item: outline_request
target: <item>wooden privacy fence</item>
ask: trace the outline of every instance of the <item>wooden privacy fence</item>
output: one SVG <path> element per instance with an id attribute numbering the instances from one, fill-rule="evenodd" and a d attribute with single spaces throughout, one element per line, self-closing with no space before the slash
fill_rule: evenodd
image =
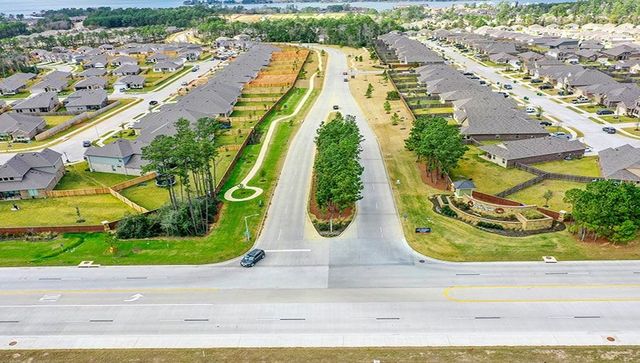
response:
<path id="1" fill-rule="evenodd" d="M 70 190 L 50 190 L 45 192 L 46 197 L 52 198 L 56 198 L 78 196 L 85 196 L 94 195 L 109 194 L 109 188 L 102 187 L 100 188 L 74 189 Z"/>
<path id="2" fill-rule="evenodd" d="M 116 101 L 105 107 L 93 112 L 84 112 L 62 123 L 44 131 L 35 136 L 35 141 L 40 141 L 46 139 L 70 128 L 75 125 L 83 122 L 93 117 L 97 116 L 114 108 L 121 104 L 121 101 L 117 100 Z"/>
<path id="3" fill-rule="evenodd" d="M 148 211 L 147 209 L 135 203 L 113 189 L 109 187 L 109 193 L 120 201 L 136 211 L 136 212 L 143 213 L 147 213 Z"/>
<path id="4" fill-rule="evenodd" d="M 153 172 L 122 182 L 112 186 L 111 189 L 115 190 L 115 191 L 119 192 L 124 189 L 131 187 L 156 178 L 157 174 Z"/>

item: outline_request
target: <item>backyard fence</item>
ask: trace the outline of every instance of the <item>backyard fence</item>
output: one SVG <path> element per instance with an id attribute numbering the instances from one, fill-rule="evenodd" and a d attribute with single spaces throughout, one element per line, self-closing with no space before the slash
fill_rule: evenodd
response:
<path id="1" fill-rule="evenodd" d="M 91 118 L 99 115 L 116 107 L 122 103 L 118 100 L 109 105 L 98 110 L 93 112 L 84 112 L 62 123 L 44 131 L 35 136 L 35 141 L 40 141 L 46 139 L 70 128 Z"/>
<path id="2" fill-rule="evenodd" d="M 61 190 L 49 190 L 45 192 L 45 196 L 51 198 L 57 198 L 79 196 L 87 196 L 94 195 L 109 194 L 109 188 L 103 187 L 105 188 L 91 188 L 83 189 Z"/>

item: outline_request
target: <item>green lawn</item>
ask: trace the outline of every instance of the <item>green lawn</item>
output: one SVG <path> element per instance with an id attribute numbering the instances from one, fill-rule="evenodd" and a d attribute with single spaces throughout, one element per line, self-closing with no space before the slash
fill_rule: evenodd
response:
<path id="1" fill-rule="evenodd" d="M 594 113 L 601 109 L 606 109 L 604 106 L 600 105 L 578 105 L 576 107 L 586 112 L 590 113 Z"/>
<path id="2" fill-rule="evenodd" d="M 154 179 L 128 188 L 121 191 L 120 194 L 137 204 L 148 210 L 154 210 L 159 208 L 169 202 L 169 197 L 167 189 L 156 186 Z"/>
<path id="3" fill-rule="evenodd" d="M 132 176 L 128 176 L 119 174 L 91 172 L 89 171 L 87 162 L 83 162 L 71 165 L 67 165 L 65 174 L 55 188 L 57 190 L 61 190 L 82 189 L 100 187 L 107 187 L 135 178 Z"/>
<path id="4" fill-rule="evenodd" d="M 577 188 L 584 189 L 587 184 L 567 181 L 555 180 L 544 180 L 542 182 L 520 191 L 507 197 L 507 198 L 527 204 L 532 204 L 541 207 L 545 206 L 545 201 L 543 197 L 544 193 L 550 189 L 553 193 L 553 197 L 550 199 L 548 208 L 556 211 L 562 210 L 569 211 L 571 210 L 571 206 L 563 201 L 566 191 L 570 189 Z"/>
<path id="5" fill-rule="evenodd" d="M 47 116 L 43 116 L 43 118 L 48 126 L 51 127 L 56 126 L 65 122 L 69 120 L 75 116 L 73 115 L 45 115 Z"/>
<path id="6" fill-rule="evenodd" d="M 77 225 L 76 207 L 79 207 L 82 216 L 86 221 L 81 225 L 98 225 L 105 220 L 111 221 L 119 219 L 126 213 L 134 213 L 131 209 L 111 195 L 94 195 L 87 196 L 21 200 L 15 201 L 0 201 L 0 218 L 3 226 L 38 226 Z M 14 203 L 20 207 L 20 211 L 10 211 Z"/>
<path id="7" fill-rule="evenodd" d="M 104 140 L 103 142 L 105 145 L 116 141 L 117 140 L 121 139 L 130 140 L 134 140 L 140 135 L 134 134 L 136 133 L 132 130 L 127 130 L 123 131 L 120 131 Z"/>
<path id="8" fill-rule="evenodd" d="M 569 174 L 574 175 L 594 177 L 600 177 L 600 171 L 598 162 L 598 158 L 594 156 L 595 157 L 584 157 L 580 159 L 568 160 L 562 160 L 540 163 L 534 164 L 533 166 L 542 170 L 554 173 Z"/>
<path id="9" fill-rule="evenodd" d="M 640 122 L 640 119 L 624 115 L 611 115 L 607 116 L 600 116 L 602 119 L 610 123 L 629 123 Z"/>
<path id="10" fill-rule="evenodd" d="M 469 149 L 457 167 L 453 172 L 451 177 L 454 181 L 460 179 L 472 179 L 476 186 L 478 191 L 491 194 L 497 193 L 507 189 L 534 177 L 534 175 L 527 172 L 512 168 L 505 168 L 484 159 L 479 156 L 483 152 L 475 146 L 469 146 Z"/>
<path id="11" fill-rule="evenodd" d="M 113 255 L 108 253 L 107 235 L 102 233 L 88 234 L 67 234 L 53 242 L 38 243 L 36 248 L 33 242 L 10 242 L 5 249 L 12 252 L 0 255 L 0 265 L 8 266 L 23 265 L 74 265 L 83 260 L 92 260 L 104 265 L 159 264 L 199 264 L 219 262 L 241 255 L 250 248 L 251 244 L 244 241 L 244 223 L 237 223 L 247 215 L 259 214 L 249 220 L 251 235 L 255 237 L 259 230 L 260 222 L 264 217 L 290 141 L 293 135 L 319 93 L 315 91 L 303 109 L 302 113 L 294 118 L 298 122 L 290 123 L 279 123 L 264 162 L 265 175 L 255 177 L 259 180 L 251 183 L 264 189 L 264 193 L 255 199 L 246 202 L 224 203 L 220 218 L 209 235 L 201 238 L 141 240 L 121 241 L 117 242 L 117 252 Z M 262 144 L 254 144 L 246 147 L 241 154 L 239 160 L 222 189 L 220 195 L 241 181 L 253 165 Z M 282 115 L 285 111 L 277 112 L 273 111 L 257 127 L 261 132 L 265 132 L 272 120 Z M 61 251 L 60 244 L 77 246 L 63 253 L 56 254 Z M 43 254 L 52 256 L 47 258 L 42 258 Z M 128 195 L 136 195 L 134 191 Z"/>
<path id="12" fill-rule="evenodd" d="M 639 130 L 634 127 L 629 127 L 627 128 L 623 128 L 623 130 L 629 133 L 638 137 L 640 137 L 640 130 Z"/>

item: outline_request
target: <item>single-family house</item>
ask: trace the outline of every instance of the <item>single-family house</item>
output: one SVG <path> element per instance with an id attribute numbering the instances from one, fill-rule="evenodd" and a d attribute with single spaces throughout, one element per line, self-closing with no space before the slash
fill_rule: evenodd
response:
<path id="1" fill-rule="evenodd" d="M 109 72 L 104 68 L 90 68 L 83 71 L 78 74 L 78 77 L 100 77 L 104 76 Z"/>
<path id="2" fill-rule="evenodd" d="M 42 117 L 11 112 L 0 114 L 0 140 L 20 142 L 28 142 L 40 132 L 46 128 L 46 123 Z"/>
<path id="3" fill-rule="evenodd" d="M 154 63 L 153 70 L 155 72 L 174 72 L 182 68 L 183 66 L 184 65 L 180 62 L 166 61 L 162 61 L 155 64 Z"/>
<path id="4" fill-rule="evenodd" d="M 143 89 L 145 82 L 145 78 L 141 76 L 137 75 L 130 75 L 119 78 L 114 84 L 114 89 L 120 89 L 124 88 L 129 89 Z"/>
<path id="5" fill-rule="evenodd" d="M 75 92 L 70 95 L 64 100 L 64 104 L 67 110 L 72 113 L 80 113 L 91 110 L 97 110 L 106 106 L 108 102 L 107 93 L 104 89 L 84 89 Z"/>
<path id="6" fill-rule="evenodd" d="M 4 163 L 0 165 L 0 200 L 15 199 L 23 199 L 45 197 L 47 191 L 52 190 L 62 177 L 65 171 L 61 156 L 61 154 L 47 148 L 39 152 L 34 152 L 18 153 Z"/>
<path id="7" fill-rule="evenodd" d="M 569 140 L 551 136 L 525 139 L 520 140 L 506 141 L 499 144 L 479 146 L 484 153 L 483 157 L 490 161 L 506 168 L 511 167 L 517 164 L 530 164 L 558 160 L 579 158 L 583 157 L 587 146 L 578 140 Z"/>
<path id="8" fill-rule="evenodd" d="M 107 80 L 101 77 L 88 77 L 77 82 L 74 86 L 75 91 L 90 89 L 105 89 L 107 85 Z"/>
<path id="9" fill-rule="evenodd" d="M 600 166 L 601 174 L 605 179 L 617 180 L 636 183 L 640 183 L 640 149 L 627 144 L 616 148 L 608 148 L 603 150 L 598 153 Z"/>
<path id="10" fill-rule="evenodd" d="M 0 81 L 0 94 L 5 95 L 14 95 L 19 93 L 25 89 L 28 82 L 36 77 L 36 74 L 32 73 L 16 73 Z"/>
<path id="11" fill-rule="evenodd" d="M 87 160 L 89 168 L 92 172 L 104 172 L 128 175 L 141 175 L 144 163 L 142 157 L 142 147 L 148 145 L 139 141 L 134 141 L 123 139 L 119 139 L 101 147 L 90 147 L 85 152 L 84 158 Z"/>
<path id="12" fill-rule="evenodd" d="M 16 103 L 12 105 L 12 109 L 18 113 L 31 114 L 46 113 L 51 112 L 56 110 L 60 104 L 58 97 L 56 92 L 43 92 L 32 96 L 22 101 Z"/>
<path id="13" fill-rule="evenodd" d="M 108 64 L 108 59 L 106 54 L 100 54 L 93 56 L 84 60 L 83 63 L 83 67 L 86 68 L 105 68 Z"/>
<path id="14" fill-rule="evenodd" d="M 514 68 L 518 68 L 520 67 L 520 63 L 519 58 L 515 56 L 507 53 L 497 53 L 489 55 L 489 60 L 495 63 L 502 64 L 507 64 Z"/>
<path id="15" fill-rule="evenodd" d="M 127 56 L 119 56 L 111 60 L 110 65 L 118 67 L 124 65 L 137 65 L 138 63 L 137 59 Z"/>
<path id="16" fill-rule="evenodd" d="M 124 64 L 115 69 L 112 73 L 117 76 L 137 75 L 141 72 L 141 68 L 136 64 L 135 65 L 129 64 Z"/>

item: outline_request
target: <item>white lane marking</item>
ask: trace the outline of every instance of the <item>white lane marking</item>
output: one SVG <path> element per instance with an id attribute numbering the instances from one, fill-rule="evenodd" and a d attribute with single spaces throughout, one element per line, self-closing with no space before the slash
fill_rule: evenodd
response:
<path id="1" fill-rule="evenodd" d="M 61 296 L 61 294 L 53 294 L 51 295 L 45 295 L 40 298 L 39 301 L 44 302 L 57 302 L 58 300 Z"/>
<path id="2" fill-rule="evenodd" d="M 309 249 L 281 249 L 277 250 L 265 250 L 265 252 L 311 252 L 311 250 Z"/>
<path id="3" fill-rule="evenodd" d="M 139 293 L 136 293 L 129 298 L 124 300 L 124 302 L 132 302 L 138 300 L 143 297 L 143 295 Z"/>

